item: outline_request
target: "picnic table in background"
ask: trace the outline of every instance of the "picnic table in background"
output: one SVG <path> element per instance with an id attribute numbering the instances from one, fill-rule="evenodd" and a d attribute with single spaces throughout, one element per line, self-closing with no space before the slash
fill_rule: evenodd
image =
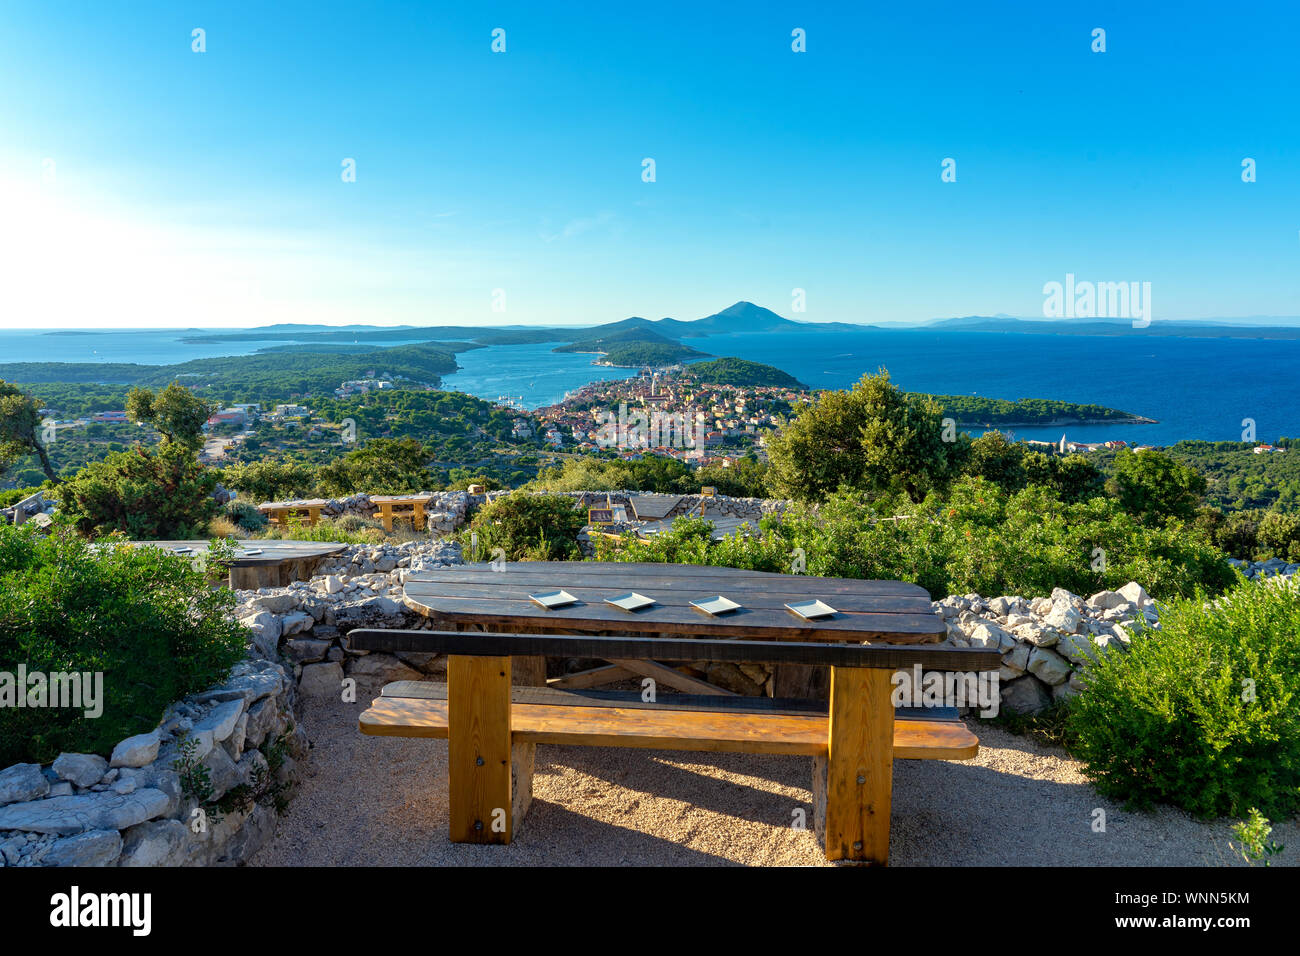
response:
<path id="1" fill-rule="evenodd" d="M 263 587 L 283 587 L 294 581 L 309 580 L 321 559 L 345 551 L 346 544 L 332 542 L 265 541 L 247 540 L 236 542 L 235 560 L 231 564 L 229 583 L 232 589 L 255 589 Z M 136 546 L 153 546 L 189 559 L 208 552 L 210 542 L 206 540 L 147 540 L 130 542 Z"/>
<path id="2" fill-rule="evenodd" d="M 514 562 L 501 565 L 479 564 L 412 573 L 404 584 L 406 605 L 443 627 L 514 633 L 545 632 L 617 636 L 714 637 L 756 640 L 866 642 L 917 644 L 941 642 L 947 627 L 934 612 L 927 591 L 907 582 L 812 577 L 708 566 L 646 563 L 562 562 Z M 726 695 L 729 691 L 652 660 L 615 660 L 605 666 L 554 679 L 551 687 L 589 687 L 640 675 L 685 692 Z M 826 696 L 826 669 L 792 664 L 776 666 L 772 693 L 778 697 Z M 817 598 L 836 609 L 830 618 L 806 621 L 784 605 Z M 719 595 L 741 604 L 740 609 L 712 617 L 689 604 Z M 632 591 L 654 600 L 654 605 L 632 613 L 605 603 L 607 599 Z M 568 607 L 545 609 L 528 595 L 563 589 L 579 600 Z M 520 684 L 545 684 L 544 660 L 539 659 L 515 668 Z"/>
<path id="3" fill-rule="evenodd" d="M 412 523 L 413 529 L 422 530 L 426 525 L 425 507 L 433 498 L 432 493 L 412 495 L 370 496 L 370 502 L 377 507 L 374 517 L 382 520 L 385 530 L 391 534 L 393 530 L 394 519 L 409 519 Z"/>
<path id="4" fill-rule="evenodd" d="M 319 521 L 321 510 L 329 503 L 323 499 L 313 499 L 287 502 L 266 502 L 257 506 L 259 511 L 267 515 L 269 522 L 274 525 L 282 527 L 288 525 L 290 517 L 305 517 L 308 525 L 313 526 Z"/>

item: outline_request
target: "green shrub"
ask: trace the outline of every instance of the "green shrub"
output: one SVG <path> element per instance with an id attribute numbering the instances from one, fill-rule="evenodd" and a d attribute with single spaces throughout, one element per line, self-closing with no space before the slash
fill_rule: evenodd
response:
<path id="1" fill-rule="evenodd" d="M 225 511 L 226 516 L 238 527 L 250 533 L 258 533 L 264 530 L 268 524 L 268 517 L 251 503 L 244 501 L 235 501 L 227 504 Z"/>
<path id="2" fill-rule="evenodd" d="M 1198 816 L 1244 815 L 1254 808 L 1273 819 L 1285 819 L 1300 811 L 1300 591 L 1293 585 L 1244 583 L 1211 605 L 1203 595 L 1171 602 L 1162 609 L 1160 630 L 1135 633 L 1129 652 L 1106 655 L 1088 668 L 1085 691 L 1074 699 L 1068 721 L 1075 752 L 1100 792 L 1141 807 L 1167 802 Z"/>
<path id="3" fill-rule="evenodd" d="M 204 573 L 184 558 L 153 548 L 133 547 L 123 543 L 91 545 L 71 532 L 39 537 L 27 527 L 0 527 L 0 670 L 14 675 L 21 664 L 30 673 L 102 673 L 102 715 L 90 719 L 78 708 L 0 706 L 0 767 L 19 761 L 48 762 L 63 751 L 107 754 L 119 740 L 154 728 L 169 703 L 221 680 L 244 653 L 248 631 L 227 616 L 235 602 L 229 589 L 209 587 Z M 208 562 L 220 564 L 224 552 L 217 546 Z"/>
<path id="4" fill-rule="evenodd" d="M 201 538 L 220 509 L 212 496 L 217 482 L 216 472 L 199 464 L 192 453 L 180 444 L 170 443 L 149 450 L 141 447 L 108 455 L 103 461 L 91 463 L 54 490 L 63 513 L 81 534 L 106 534 L 117 530 L 136 540 Z"/>
<path id="5" fill-rule="evenodd" d="M 1272 511 L 1265 514 L 1258 524 L 1258 538 L 1261 545 L 1269 550 L 1270 556 L 1295 561 L 1294 553 L 1300 552 L 1300 515 Z"/>
<path id="6" fill-rule="evenodd" d="M 469 553 L 473 533 L 477 535 L 478 559 L 489 560 L 495 548 L 503 549 L 507 560 L 534 560 L 547 561 L 580 559 L 582 555 L 575 536 L 586 523 L 586 512 L 575 507 L 575 500 L 564 495 L 515 493 L 497 498 L 477 511 L 469 528 L 461 531 L 458 537 Z"/>

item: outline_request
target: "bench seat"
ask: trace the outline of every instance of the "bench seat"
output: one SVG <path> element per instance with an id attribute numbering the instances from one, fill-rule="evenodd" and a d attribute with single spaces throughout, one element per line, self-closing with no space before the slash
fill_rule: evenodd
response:
<path id="1" fill-rule="evenodd" d="M 511 693 L 510 729 L 514 742 L 697 751 L 827 756 L 829 725 L 825 702 L 755 698 L 723 698 L 688 695 L 663 695 L 654 704 L 642 701 L 639 693 L 585 690 L 577 692 L 541 687 L 514 687 Z M 365 735 L 428 738 L 448 738 L 448 706 L 446 683 L 401 681 L 388 684 L 359 719 L 359 729 Z M 899 759 L 966 760 L 978 754 L 978 739 L 958 718 L 954 708 L 937 708 L 927 712 L 919 709 L 895 712 L 893 756 Z"/>

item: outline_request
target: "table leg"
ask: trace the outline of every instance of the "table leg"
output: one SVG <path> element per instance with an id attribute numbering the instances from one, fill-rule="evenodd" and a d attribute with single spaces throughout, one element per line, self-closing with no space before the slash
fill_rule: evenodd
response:
<path id="1" fill-rule="evenodd" d="M 507 657 L 469 657 L 454 655 L 448 658 L 448 755 L 450 830 L 451 842 L 489 844 L 509 844 L 513 835 L 515 805 L 511 795 L 516 771 L 511 750 L 511 659 Z"/>
<path id="2" fill-rule="evenodd" d="M 814 817 L 817 833 L 823 840 L 827 860 L 845 859 L 883 865 L 888 864 L 891 807 L 894 715 L 891 697 L 891 673 L 888 669 L 832 667 L 831 672 L 828 756 L 815 758 L 813 770 Z"/>

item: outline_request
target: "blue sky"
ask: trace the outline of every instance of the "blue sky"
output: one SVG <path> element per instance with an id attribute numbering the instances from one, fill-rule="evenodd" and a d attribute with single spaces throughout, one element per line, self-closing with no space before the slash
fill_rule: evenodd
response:
<path id="1" fill-rule="evenodd" d="M 0 9 L 0 323 L 8 327 L 253 325 L 284 321 L 468 324 L 592 323 L 634 316 L 696 318 L 746 298 L 795 319 L 881 323 L 973 314 L 1041 315 L 1044 283 L 1065 279 L 1151 282 L 1155 319 L 1300 314 L 1300 7 L 1281 4 L 986 3 L 865 9 L 863 4 L 480 4 L 280 2 L 7 2 Z M 1257 182 L 1240 181 L 1244 157 L 1257 160 Z M 941 161 L 956 159 L 957 182 L 941 182 Z M 806 30 L 807 53 L 791 51 L 792 29 Z M 206 30 L 206 53 L 192 52 L 192 29 Z M 506 52 L 492 53 L 492 29 L 506 30 Z M 1095 27 L 1106 29 L 1106 53 L 1091 52 Z M 656 160 L 656 182 L 641 181 L 645 157 Z M 340 180 L 345 158 L 356 160 L 356 182 Z M 805 289 L 806 312 L 792 312 L 793 289 Z M 505 290 L 505 312 L 492 311 L 495 289 Z"/>

